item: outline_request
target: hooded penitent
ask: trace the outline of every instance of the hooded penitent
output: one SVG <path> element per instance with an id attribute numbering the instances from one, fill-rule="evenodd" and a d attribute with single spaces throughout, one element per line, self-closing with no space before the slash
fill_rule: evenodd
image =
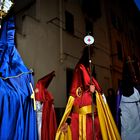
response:
<path id="1" fill-rule="evenodd" d="M 121 134 L 122 140 L 133 140 L 131 139 L 139 140 L 140 138 L 140 132 L 139 134 L 140 128 L 140 92 L 139 75 L 139 69 L 137 61 L 135 59 L 131 59 L 129 56 L 124 62 L 123 68 L 122 79 L 122 83 L 119 90 L 121 93 L 121 98 L 119 106 L 120 112 L 120 114 L 118 114 L 120 118 L 120 122 L 121 122 L 119 127 L 121 127 Z"/>
<path id="2" fill-rule="evenodd" d="M 37 113 L 38 115 L 38 117 L 42 117 L 41 118 L 37 118 L 41 120 L 42 121 L 38 123 L 38 127 L 42 127 L 38 129 L 41 129 L 41 140 L 54 140 L 57 126 L 56 123 L 56 118 L 53 102 L 54 100 L 52 94 L 48 91 L 48 87 L 50 83 L 55 75 L 55 73 L 53 70 L 52 72 L 45 76 L 39 80 L 38 81 L 36 85 L 35 92 L 35 96 L 37 101 L 39 101 L 42 105 L 42 109 L 37 111 L 42 111 Z M 41 114 L 41 115 L 38 114 L 42 113 Z M 40 136 L 40 133 L 39 134 Z"/>
<path id="3" fill-rule="evenodd" d="M 36 114 L 33 107 L 33 102 L 31 98 L 32 91 L 30 85 L 33 85 L 32 71 L 27 68 L 24 64 L 15 46 L 15 41 L 14 43 L 15 37 L 15 31 L 14 18 L 9 18 L 3 22 L 1 30 L 0 43 L 0 139 L 3 140 L 37 140 L 37 135 L 36 118 Z"/>
<path id="4" fill-rule="evenodd" d="M 56 135 L 55 140 L 91 140 L 95 139 L 98 140 L 102 140 L 102 138 L 105 140 L 120 140 L 120 136 L 111 114 L 104 96 L 103 97 L 101 93 L 101 89 L 97 81 L 96 81 L 93 76 L 90 81 L 90 75 L 88 69 L 82 64 L 78 63 L 76 67 L 75 67 L 72 84 L 71 83 L 70 95 L 65 111 L 57 131 Z M 96 98 L 96 100 L 92 100 L 91 91 L 90 93 L 89 88 L 90 84 L 94 84 L 97 91 L 96 93 L 92 93 L 93 94 L 95 94 Z M 68 124 L 68 131 L 64 133 L 61 128 L 66 122 L 69 117 L 71 117 L 71 122 L 69 126 Z M 92 113 L 93 115 L 94 113 L 94 119 L 93 117 Z"/>

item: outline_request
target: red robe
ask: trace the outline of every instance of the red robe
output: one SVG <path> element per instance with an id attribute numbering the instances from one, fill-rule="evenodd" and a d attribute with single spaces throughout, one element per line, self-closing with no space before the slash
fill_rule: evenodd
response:
<path id="1" fill-rule="evenodd" d="M 48 86 L 52 79 L 54 75 L 54 72 L 53 72 L 49 74 L 38 81 L 36 85 L 36 90 L 35 88 L 36 93 L 35 96 L 37 101 L 39 101 L 43 104 L 42 111 L 42 118 L 41 135 L 41 140 L 54 140 L 55 138 L 56 131 L 57 127 L 56 122 L 56 118 L 53 102 L 54 100 L 51 94 L 47 89 Z"/>
<path id="2" fill-rule="evenodd" d="M 55 140 L 103 140 L 101 139 L 110 140 L 121 140 L 121 138 L 114 121 L 105 98 L 104 94 L 101 94 L 101 89 L 96 80 L 92 77 L 91 83 L 90 82 L 90 76 L 88 71 L 82 64 L 78 64 L 75 69 L 74 74 L 73 80 L 70 92 L 71 95 L 70 95 L 64 114 L 57 130 Z M 89 89 L 90 84 L 95 84 L 96 92 L 96 100 L 92 101 L 92 97 L 90 92 Z M 68 124 L 68 130 L 67 132 L 63 132 L 62 127 L 66 123 L 67 119 L 70 115 L 71 116 L 71 120 L 70 127 Z M 94 124 L 93 126 L 92 112 L 94 112 Z M 96 109 L 96 105 L 97 107 L 97 112 Z"/>
<path id="3" fill-rule="evenodd" d="M 100 126 L 96 109 L 95 108 L 95 104 L 97 103 L 94 103 L 94 131 L 93 128 L 93 124 L 92 111 L 88 113 L 86 113 L 86 119 L 85 123 L 87 124 L 79 125 L 80 121 L 79 115 L 80 113 L 76 110 L 78 110 L 84 107 L 92 106 L 93 102 L 92 100 L 92 96 L 89 90 L 90 82 L 90 75 L 87 69 L 82 64 L 78 64 L 75 69 L 74 74 L 74 75 L 70 92 L 71 96 L 72 96 L 75 98 L 73 106 L 73 110 L 71 114 L 71 125 L 72 139 L 75 140 L 79 140 L 79 136 L 82 139 L 84 139 L 85 136 L 82 134 L 80 134 L 80 133 L 79 129 L 83 129 L 81 132 L 82 133 L 83 133 L 86 128 L 86 134 L 85 132 L 86 138 L 86 140 L 93 140 L 94 136 L 95 138 L 95 140 L 100 140 L 102 139 L 101 135 Z M 92 77 L 91 84 L 94 84 L 97 91 L 100 92 L 101 92 L 101 89 L 96 80 Z M 87 126 L 85 128 L 81 128 L 85 126 L 83 125 Z M 81 91 L 81 92 L 77 90 L 80 89 Z"/>

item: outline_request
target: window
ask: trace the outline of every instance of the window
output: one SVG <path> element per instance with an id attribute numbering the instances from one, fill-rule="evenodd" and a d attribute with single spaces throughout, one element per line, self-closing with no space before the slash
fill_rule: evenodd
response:
<path id="1" fill-rule="evenodd" d="M 70 12 L 66 11 L 65 12 L 65 25 L 66 31 L 73 34 L 74 32 L 74 17 Z"/>
<path id="2" fill-rule="evenodd" d="M 121 20 L 120 18 L 113 13 L 113 11 L 111 11 L 110 15 L 111 13 L 111 20 L 113 27 L 117 30 L 121 32 L 122 31 L 123 31 Z"/>

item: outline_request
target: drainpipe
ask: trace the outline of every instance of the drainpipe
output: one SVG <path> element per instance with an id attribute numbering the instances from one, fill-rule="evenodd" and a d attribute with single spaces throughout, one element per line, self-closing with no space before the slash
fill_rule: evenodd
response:
<path id="1" fill-rule="evenodd" d="M 63 63 L 63 35 L 62 37 L 63 29 L 62 16 L 62 0 L 59 0 L 59 19 L 60 33 L 60 39 L 59 37 L 60 41 L 60 62 Z"/>

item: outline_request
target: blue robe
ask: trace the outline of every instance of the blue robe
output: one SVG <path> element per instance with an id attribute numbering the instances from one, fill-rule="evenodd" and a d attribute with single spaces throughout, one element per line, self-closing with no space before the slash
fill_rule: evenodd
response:
<path id="1" fill-rule="evenodd" d="M 15 30 L 14 19 L 10 18 L 2 24 L 1 34 L 0 39 L 0 140 L 36 140 L 38 139 L 37 135 L 36 114 L 33 107 L 33 102 L 31 98 L 32 91 L 30 86 L 30 82 L 33 86 L 33 82 L 32 71 L 27 68 L 24 64 L 15 46 L 14 38 L 15 34 Z"/>

